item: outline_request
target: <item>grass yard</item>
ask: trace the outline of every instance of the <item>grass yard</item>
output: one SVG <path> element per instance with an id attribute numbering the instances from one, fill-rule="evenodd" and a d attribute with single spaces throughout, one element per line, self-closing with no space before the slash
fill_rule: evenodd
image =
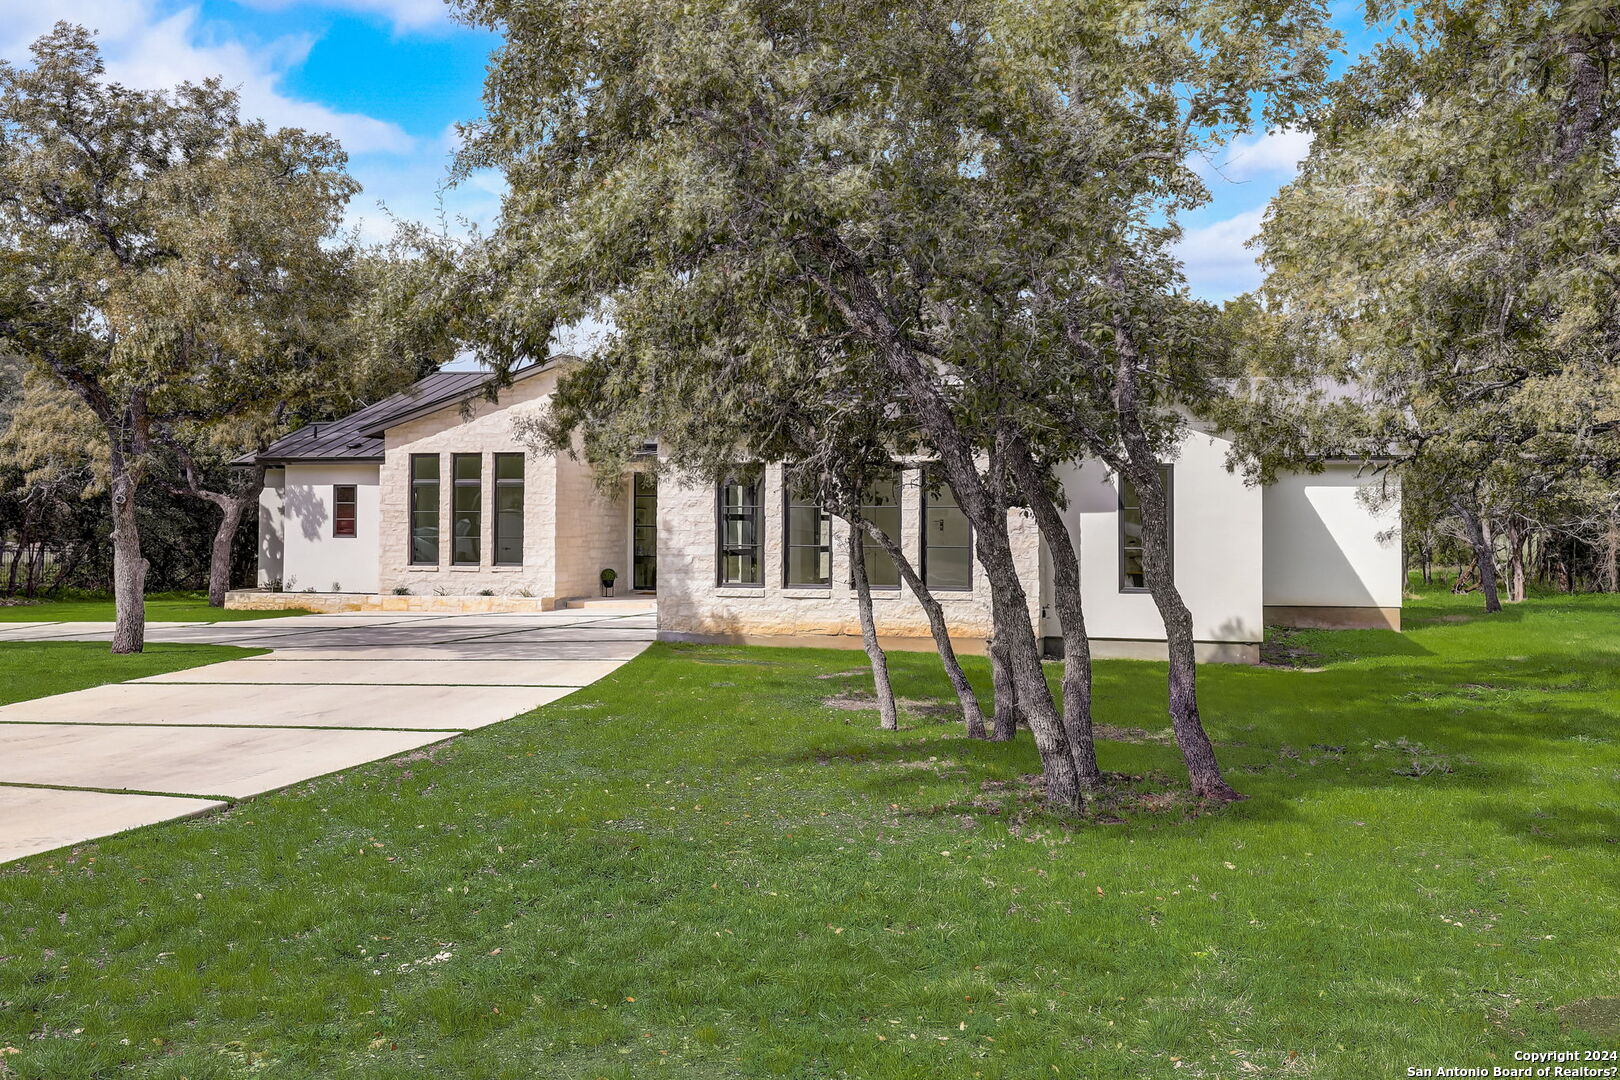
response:
<path id="1" fill-rule="evenodd" d="M 1409 632 L 1298 633 L 1286 643 L 1300 669 L 1204 668 L 1206 716 L 1233 781 L 1251 800 L 1200 816 L 1178 796 L 1176 754 L 1164 741 L 1162 664 L 1098 664 L 1103 767 L 1129 776 L 1130 799 L 1092 823 L 1061 821 L 1034 809 L 1022 776 L 1036 767 L 1027 733 L 1010 746 L 975 743 L 918 709 L 898 734 L 825 700 L 870 687 L 860 653 L 658 646 L 604 681 L 517 721 L 203 818 L 149 829 L 0 870 L 0 1073 L 23 1077 L 748 1078 L 1306 1077 L 1339 1080 L 1407 1076 L 1406 1067 L 1514 1067 L 1513 1052 L 1614 1047 L 1604 1002 L 1620 984 L 1620 603 L 1614 598 L 1539 599 L 1489 619 L 1473 614 L 1477 598 L 1436 597 L 1409 606 Z M 902 697 L 947 702 L 950 690 L 931 655 L 891 658 Z"/>
<path id="2" fill-rule="evenodd" d="M 262 654 L 265 650 L 201 644 L 148 644 L 142 654 L 112 655 L 105 642 L 7 642 L 0 642 L 0 705 L 195 667 Z"/>
<path id="3" fill-rule="evenodd" d="M 303 610 L 250 611 L 213 608 L 208 605 L 206 592 L 175 592 L 147 595 L 146 600 L 146 619 L 151 622 L 219 622 L 249 620 L 309 614 Z M 111 622 L 116 618 L 111 596 L 90 595 L 48 600 L 33 604 L 25 603 L 0 605 L 0 624 L 22 622 Z"/>

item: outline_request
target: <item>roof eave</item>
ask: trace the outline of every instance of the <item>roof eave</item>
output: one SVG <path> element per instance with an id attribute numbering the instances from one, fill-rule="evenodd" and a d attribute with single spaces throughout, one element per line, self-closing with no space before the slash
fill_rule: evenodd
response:
<path id="1" fill-rule="evenodd" d="M 245 464 L 250 465 L 264 465 L 272 467 L 291 464 L 383 464 L 385 460 L 383 456 L 341 456 L 319 455 L 305 456 L 285 455 L 283 456 L 263 456 Z"/>
<path id="2" fill-rule="evenodd" d="M 359 432 L 361 436 L 372 438 L 383 438 L 389 429 L 441 410 L 461 400 L 466 400 L 475 394 L 481 394 L 488 384 L 488 378 L 470 391 L 458 391 L 425 401 L 415 408 L 388 418 L 382 426 L 368 427 Z M 570 355 L 560 354 L 512 373 L 510 382 L 515 383 L 552 369 L 562 363 L 578 360 Z"/>

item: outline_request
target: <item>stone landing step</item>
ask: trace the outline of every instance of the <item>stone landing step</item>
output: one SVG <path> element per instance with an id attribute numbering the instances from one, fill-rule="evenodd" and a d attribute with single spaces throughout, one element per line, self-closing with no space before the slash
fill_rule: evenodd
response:
<path id="1" fill-rule="evenodd" d="M 619 597 L 584 597 L 564 599 L 560 605 L 568 609 L 575 609 L 604 614 L 653 613 L 656 609 L 656 598 L 652 596 L 643 596 L 634 595 Z"/>

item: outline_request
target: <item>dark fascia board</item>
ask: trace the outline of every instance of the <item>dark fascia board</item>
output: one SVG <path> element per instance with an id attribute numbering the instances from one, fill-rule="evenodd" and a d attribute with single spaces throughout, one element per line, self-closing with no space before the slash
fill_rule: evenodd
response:
<path id="1" fill-rule="evenodd" d="M 426 400 L 410 410 L 390 416 L 381 426 L 369 428 L 357 433 L 363 436 L 374 438 L 384 437 L 386 430 L 445 408 L 459 401 L 468 400 L 475 394 L 481 394 L 490 381 L 487 379 L 472 391 L 459 391 Z M 578 358 L 564 354 L 558 354 L 514 372 L 511 377 L 514 384 L 568 362 L 578 362 Z"/>
<path id="2" fill-rule="evenodd" d="M 229 464 L 235 466 L 250 467 L 256 464 L 261 464 L 273 468 L 289 465 L 318 464 L 361 464 L 382 465 L 386 460 L 380 456 L 357 457 L 346 457 L 266 457 L 251 459 L 238 459 Z"/>

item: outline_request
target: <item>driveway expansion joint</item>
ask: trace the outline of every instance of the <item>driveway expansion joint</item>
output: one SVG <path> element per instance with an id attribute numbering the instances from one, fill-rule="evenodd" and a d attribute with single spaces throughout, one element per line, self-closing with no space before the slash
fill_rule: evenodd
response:
<path id="1" fill-rule="evenodd" d="M 348 613 L 219 623 L 149 624 L 148 643 L 215 644 L 269 651 L 209 665 L 0 707 L 0 862 L 222 807 L 362 765 L 445 743 L 476 729 L 526 714 L 609 675 L 644 650 L 657 634 L 644 613 L 569 613 L 382 616 Z M 12 627 L 0 623 L 0 640 L 107 641 L 111 624 L 45 623 Z"/>

